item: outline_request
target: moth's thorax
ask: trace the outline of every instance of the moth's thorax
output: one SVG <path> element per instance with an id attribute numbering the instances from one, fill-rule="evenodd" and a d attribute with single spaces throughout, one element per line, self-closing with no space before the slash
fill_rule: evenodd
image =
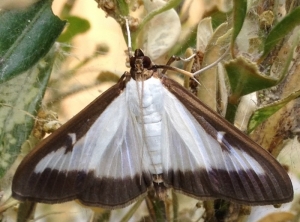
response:
<path id="1" fill-rule="evenodd" d="M 131 69 L 130 74 L 133 79 L 137 81 L 144 81 L 150 78 L 154 75 L 155 75 L 156 71 L 152 70 L 149 70 L 143 67 L 143 65 L 139 63 L 136 63 L 134 68 Z"/>
<path id="2" fill-rule="evenodd" d="M 143 81 L 148 79 L 152 77 L 152 75 L 157 71 L 153 70 L 152 69 L 152 62 L 150 58 L 146 56 L 144 56 L 143 52 L 140 50 L 136 50 L 135 52 L 135 56 L 131 57 L 130 60 L 130 65 L 131 67 L 130 74 L 133 79 L 137 81 Z"/>
<path id="3" fill-rule="evenodd" d="M 152 77 L 144 81 L 136 81 L 132 79 L 127 83 L 126 88 L 126 98 L 129 108 L 134 115 L 139 119 L 142 115 L 146 117 L 149 115 L 157 113 L 161 114 L 163 106 L 163 86 L 159 78 Z"/>
<path id="4" fill-rule="evenodd" d="M 147 80 L 143 81 L 136 81 L 132 79 L 127 83 L 126 90 L 126 97 L 128 105 L 130 110 L 134 115 L 139 127 L 139 131 L 144 141 L 144 145 L 148 152 L 150 159 L 150 172 L 154 174 L 158 174 L 162 173 L 161 143 L 161 137 L 162 123 L 161 125 L 163 106 L 163 87 L 160 79 L 152 77 Z"/>

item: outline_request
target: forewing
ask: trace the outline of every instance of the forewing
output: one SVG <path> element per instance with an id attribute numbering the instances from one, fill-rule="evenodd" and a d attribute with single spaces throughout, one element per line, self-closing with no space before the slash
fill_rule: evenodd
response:
<path id="1" fill-rule="evenodd" d="M 195 197 L 206 198 L 218 198 L 230 200 L 244 204 L 258 205 L 271 204 L 277 204 L 291 201 L 293 197 L 293 191 L 290 179 L 285 171 L 282 167 L 271 155 L 226 121 L 212 111 L 203 104 L 194 96 L 177 83 L 170 79 L 165 78 L 161 81 L 166 86 L 164 100 L 165 113 L 163 117 L 163 129 L 162 136 L 164 179 L 165 183 L 176 190 Z"/>
<path id="2" fill-rule="evenodd" d="M 99 206 L 109 208 L 121 207 L 129 204 L 142 194 L 146 192 L 147 188 L 151 183 L 151 179 L 142 166 L 138 148 L 140 147 L 141 141 L 139 141 L 140 136 L 136 130 L 135 121 L 128 112 L 125 93 L 121 92 L 119 84 L 117 84 L 103 94 L 87 107 L 59 129 L 47 138 L 31 153 L 25 158 L 19 167 L 14 177 L 12 190 L 14 197 L 20 200 L 26 200 L 49 203 L 56 203 L 74 199 L 78 199 L 82 202 L 87 205 Z"/>

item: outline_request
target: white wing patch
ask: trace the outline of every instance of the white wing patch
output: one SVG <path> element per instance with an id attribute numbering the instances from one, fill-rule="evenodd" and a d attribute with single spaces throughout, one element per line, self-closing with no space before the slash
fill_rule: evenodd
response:
<path id="1" fill-rule="evenodd" d="M 186 108 L 182 104 L 177 98 L 166 89 L 164 89 L 165 93 L 164 100 L 165 113 L 163 117 L 162 148 L 163 146 L 163 163 L 165 171 L 172 170 L 188 171 L 201 170 L 209 171 L 213 169 L 217 169 L 236 172 L 241 171 L 253 170 L 254 168 L 257 174 L 265 174 L 264 170 L 258 162 L 245 152 L 230 146 L 228 150 L 223 150 L 219 142 L 221 142 L 226 132 L 218 132 L 217 141 L 208 134 Z"/>
<path id="2" fill-rule="evenodd" d="M 76 138 L 76 134 L 74 133 L 70 133 L 67 135 L 71 138 L 72 142 L 72 146 L 73 145 L 76 143 L 77 139 Z"/>
<path id="3" fill-rule="evenodd" d="M 35 169 L 35 173 L 42 173 L 47 167 L 53 170 L 66 171 L 81 171 L 86 172 L 93 171 L 96 177 L 123 178 L 127 176 L 132 177 L 143 172 L 145 164 L 147 167 L 147 160 L 144 161 L 139 158 L 142 156 L 146 157 L 146 155 L 142 155 L 139 149 L 141 146 L 140 136 L 135 126 L 135 120 L 128 111 L 128 107 L 125 93 L 123 93 L 114 100 L 100 116 L 91 127 L 85 136 L 81 138 L 75 143 L 76 136 L 73 132 L 68 134 L 71 138 L 71 140 L 74 145 L 72 151 L 67 151 L 67 147 L 62 147 L 57 150 L 46 155 L 37 165 Z"/>
<path id="4" fill-rule="evenodd" d="M 100 116 L 91 127 L 85 136 L 76 141 L 76 133 L 70 133 L 66 134 L 71 138 L 73 149 L 62 147 L 48 154 L 39 162 L 35 168 L 35 173 L 41 173 L 47 168 L 64 172 L 71 171 L 82 171 L 87 173 L 93 171 L 95 176 L 100 178 L 104 177 L 115 178 L 133 177 L 146 171 L 150 171 L 151 165 L 157 162 L 151 163 L 148 151 L 142 148 L 144 144 L 143 143 L 141 132 L 134 114 L 130 110 L 128 104 L 130 97 L 126 98 L 126 93 L 123 93 L 114 100 Z M 164 100 L 162 118 L 161 154 L 163 169 L 167 171 L 170 170 L 189 171 L 202 170 L 209 171 L 213 169 L 217 169 L 236 172 L 240 171 L 255 170 L 256 174 L 265 174 L 264 170 L 258 162 L 252 157 L 242 150 L 230 147 L 226 150 L 222 149 L 220 144 L 225 135 L 225 132 L 218 132 L 216 140 L 208 134 L 176 97 L 163 87 Z M 160 160 L 159 156 L 154 160 Z"/>
<path id="5" fill-rule="evenodd" d="M 217 139 L 219 143 L 222 143 L 223 137 L 224 139 L 225 132 L 221 131 L 219 131 L 217 135 Z"/>

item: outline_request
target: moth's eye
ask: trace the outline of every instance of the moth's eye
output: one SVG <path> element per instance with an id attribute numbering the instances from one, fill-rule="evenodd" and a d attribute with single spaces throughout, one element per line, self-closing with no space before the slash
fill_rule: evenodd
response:
<path id="1" fill-rule="evenodd" d="M 131 57 L 130 60 L 130 66 L 131 68 L 135 68 L 136 57 L 135 59 L 135 57 Z"/>
<path id="2" fill-rule="evenodd" d="M 148 69 L 149 68 L 150 68 L 152 63 L 150 58 L 146 56 L 144 56 L 143 61 L 143 67 Z"/>

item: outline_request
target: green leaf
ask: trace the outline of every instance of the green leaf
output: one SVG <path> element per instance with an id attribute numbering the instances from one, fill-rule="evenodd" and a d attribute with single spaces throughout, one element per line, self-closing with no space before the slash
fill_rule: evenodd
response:
<path id="1" fill-rule="evenodd" d="M 51 6 L 52 0 L 41 0 L 24 10 L 14 10 L 2 11 L 0 14 L 0 19 L 1 23 L 0 28 L 0 83 L 1 83 L 14 77 L 25 71 L 33 65 L 48 52 L 58 36 L 64 28 L 65 22 L 61 20 L 52 13 Z"/>
<path id="2" fill-rule="evenodd" d="M 213 30 L 214 30 L 218 27 L 223 23 L 228 22 L 228 18 L 232 12 L 223 13 L 223 12 L 216 10 L 217 11 L 213 11 L 210 15 L 210 16 L 212 19 L 212 24 Z"/>
<path id="3" fill-rule="evenodd" d="M 295 92 L 286 98 L 282 100 L 276 102 L 272 104 L 259 109 L 255 111 L 251 117 L 249 122 L 248 125 L 248 134 L 250 133 L 259 125 L 280 109 L 286 105 L 286 104 L 300 96 L 300 90 Z"/>
<path id="4" fill-rule="evenodd" d="M 34 66 L 30 69 L 14 78 L 0 84 L 0 160 L 0 178 L 2 178 L 6 171 L 14 161 L 20 151 L 21 146 L 28 137 L 33 127 L 35 115 L 40 106 L 51 72 L 55 56 L 55 51 L 52 50 Z"/>
<path id="5" fill-rule="evenodd" d="M 263 54 L 260 59 L 261 60 L 266 56 L 267 56 L 272 49 L 284 38 L 285 38 L 287 34 L 293 30 L 296 26 L 300 25 L 300 6 L 296 8 L 292 11 L 292 12 L 283 18 L 270 32 L 268 36 L 265 41 L 264 50 Z"/>
<path id="6" fill-rule="evenodd" d="M 257 65 L 242 57 L 239 57 L 233 60 L 232 60 L 224 65 L 225 69 L 226 69 L 230 84 L 232 93 L 229 99 L 232 104 L 237 104 L 241 96 L 247 95 L 247 94 L 273 86 L 279 82 L 277 80 L 264 75 L 259 72 Z"/>
<path id="7" fill-rule="evenodd" d="M 128 4 L 126 0 L 117 0 L 117 6 L 121 15 L 124 16 L 128 16 L 129 14 L 129 9 Z"/>
<path id="8" fill-rule="evenodd" d="M 233 30 L 231 42 L 231 49 L 232 53 L 234 49 L 234 43 L 237 37 L 241 30 L 246 16 L 247 8 L 247 0 L 234 0 L 233 13 Z"/>
<path id="9" fill-rule="evenodd" d="M 90 28 L 90 24 L 88 20 L 75 16 L 69 16 L 65 18 L 68 22 L 69 24 L 67 27 L 67 28 L 63 34 L 62 33 L 58 40 L 60 42 L 70 42 L 73 37 L 79 34 L 81 34 L 89 30 Z"/>

